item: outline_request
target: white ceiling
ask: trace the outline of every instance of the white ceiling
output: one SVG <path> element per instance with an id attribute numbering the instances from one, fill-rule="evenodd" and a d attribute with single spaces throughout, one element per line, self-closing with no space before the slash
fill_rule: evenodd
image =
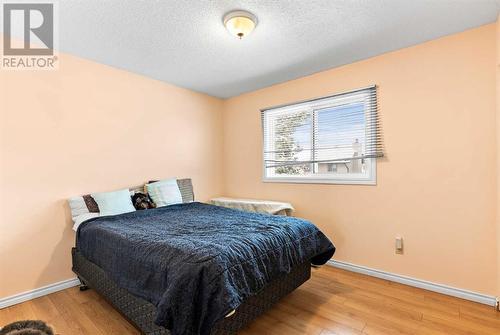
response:
<path id="1" fill-rule="evenodd" d="M 60 0 L 59 4 L 60 20 L 60 47 L 62 51 L 222 98 L 229 97 L 390 51 L 398 49 L 495 21 L 500 5 L 500 0 L 269 0 L 205 0 Z M 236 39 L 226 31 L 221 22 L 224 14 L 233 9 L 247 9 L 258 17 L 259 23 L 253 34 L 242 40 Z"/>

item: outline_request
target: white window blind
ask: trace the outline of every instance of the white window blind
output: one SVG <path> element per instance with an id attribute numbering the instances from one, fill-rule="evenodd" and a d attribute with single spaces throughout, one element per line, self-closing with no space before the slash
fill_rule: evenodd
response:
<path id="1" fill-rule="evenodd" d="M 264 179 L 269 181 L 326 182 L 353 183 L 375 183 L 375 159 L 383 156 L 383 150 L 377 103 L 377 91 L 375 86 L 323 98 L 262 110 L 262 119 L 264 138 Z"/>

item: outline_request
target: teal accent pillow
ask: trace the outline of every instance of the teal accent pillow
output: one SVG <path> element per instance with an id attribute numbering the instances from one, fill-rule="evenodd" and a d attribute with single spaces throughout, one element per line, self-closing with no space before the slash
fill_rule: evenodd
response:
<path id="1" fill-rule="evenodd" d="M 155 204 L 159 207 L 175 204 L 183 203 L 182 196 L 175 178 L 171 178 L 173 179 L 168 179 L 146 184 L 146 189 L 149 195 L 152 199 Z"/>
<path id="2" fill-rule="evenodd" d="M 118 191 L 97 193 L 91 194 L 92 198 L 95 200 L 98 205 L 100 212 L 100 216 L 114 215 L 136 211 L 132 203 L 129 189 L 124 189 Z"/>

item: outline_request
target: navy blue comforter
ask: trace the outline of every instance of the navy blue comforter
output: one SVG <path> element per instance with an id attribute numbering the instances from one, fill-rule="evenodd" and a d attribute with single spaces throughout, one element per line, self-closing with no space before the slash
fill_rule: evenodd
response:
<path id="1" fill-rule="evenodd" d="M 214 323 L 239 306 L 245 298 L 258 292 L 274 279 L 289 272 L 293 266 L 309 260 L 314 264 L 323 264 L 332 257 L 335 247 L 324 234 L 308 221 L 295 218 L 246 212 L 194 202 L 112 216 L 102 217 L 87 221 L 80 226 L 77 233 L 77 249 L 89 260 L 104 270 L 112 280 L 131 293 L 155 304 L 158 311 L 156 323 L 170 329 L 173 335 L 209 334 Z"/>

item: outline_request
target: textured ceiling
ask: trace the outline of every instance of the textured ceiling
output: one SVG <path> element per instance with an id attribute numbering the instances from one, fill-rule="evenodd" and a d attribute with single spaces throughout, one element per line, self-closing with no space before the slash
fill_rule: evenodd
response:
<path id="1" fill-rule="evenodd" d="M 405 47 L 496 21 L 500 0 L 280 0 L 255 0 L 241 1 L 219 0 L 142 0 L 60 0 L 60 50 L 86 58 L 215 96 L 226 98 L 288 80 Z M 224 14 L 233 9 L 247 9 L 258 17 L 259 23 L 253 34 L 242 40 L 236 39 L 226 31 L 221 22 Z"/>

